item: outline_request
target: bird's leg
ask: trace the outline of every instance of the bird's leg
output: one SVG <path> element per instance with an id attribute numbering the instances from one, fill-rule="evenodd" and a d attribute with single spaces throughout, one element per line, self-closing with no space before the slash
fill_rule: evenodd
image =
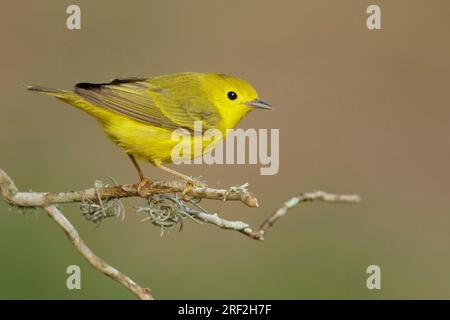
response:
<path id="1" fill-rule="evenodd" d="M 129 154 L 128 155 L 129 157 L 133 164 L 133 165 L 138 173 L 140 180 L 139 185 L 138 183 L 137 190 L 139 195 L 142 196 L 141 191 L 146 185 L 150 185 L 151 181 L 144 175 L 137 161 L 133 155 Z"/>
<path id="2" fill-rule="evenodd" d="M 167 167 L 159 163 L 154 163 L 155 166 L 165 171 L 182 179 L 184 180 L 189 184 L 186 186 L 187 188 L 190 183 L 191 187 L 193 186 L 204 187 L 205 185 L 204 183 L 197 181 L 188 176 L 177 171 Z"/>

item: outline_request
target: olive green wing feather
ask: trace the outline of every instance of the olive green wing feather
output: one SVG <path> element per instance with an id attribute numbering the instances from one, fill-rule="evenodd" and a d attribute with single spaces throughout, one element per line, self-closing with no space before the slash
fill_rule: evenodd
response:
<path id="1" fill-rule="evenodd" d="M 202 131 L 217 127 L 221 120 L 220 114 L 215 107 L 206 99 L 188 94 L 189 90 L 174 90 L 165 82 L 154 84 L 148 79 L 138 78 L 128 78 L 124 79 L 115 79 L 108 83 L 101 83 L 97 84 L 87 83 L 80 83 L 75 86 L 75 93 L 91 103 L 136 120 L 156 126 L 172 130 L 183 128 L 194 131 L 194 121 L 202 121 Z"/>

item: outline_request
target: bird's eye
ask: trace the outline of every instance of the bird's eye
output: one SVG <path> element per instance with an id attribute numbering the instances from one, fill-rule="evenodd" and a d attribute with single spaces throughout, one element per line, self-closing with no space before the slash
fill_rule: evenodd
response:
<path id="1" fill-rule="evenodd" d="M 227 97 L 231 100 L 233 100 L 237 99 L 237 95 L 236 92 L 232 91 L 230 91 L 227 93 Z"/>

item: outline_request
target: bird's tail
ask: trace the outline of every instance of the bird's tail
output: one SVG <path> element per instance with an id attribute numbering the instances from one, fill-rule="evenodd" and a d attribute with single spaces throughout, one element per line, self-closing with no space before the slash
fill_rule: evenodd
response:
<path id="1" fill-rule="evenodd" d="M 66 99 L 73 95 L 73 92 L 59 89 L 46 87 L 40 86 L 25 86 L 28 90 L 37 92 L 57 97 L 57 98 Z"/>
<path id="2" fill-rule="evenodd" d="M 55 97 L 65 102 L 85 111 L 87 111 L 84 105 L 80 96 L 79 96 L 73 91 L 64 90 L 60 89 L 41 86 L 25 86 L 28 90 L 44 94 Z"/>
<path id="3" fill-rule="evenodd" d="M 26 88 L 31 91 L 42 93 L 47 95 L 52 96 L 77 108 L 84 111 L 102 121 L 108 120 L 112 112 L 105 109 L 92 104 L 84 99 L 73 91 L 63 90 L 59 89 L 40 86 L 27 86 Z"/>

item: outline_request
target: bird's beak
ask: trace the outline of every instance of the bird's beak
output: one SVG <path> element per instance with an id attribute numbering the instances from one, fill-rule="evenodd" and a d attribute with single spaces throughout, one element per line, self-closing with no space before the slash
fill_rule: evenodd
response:
<path id="1" fill-rule="evenodd" d="M 255 108 L 266 109 L 271 110 L 272 108 L 272 106 L 268 103 L 264 101 L 259 99 L 255 99 L 255 100 L 250 101 L 246 103 L 249 106 Z"/>

